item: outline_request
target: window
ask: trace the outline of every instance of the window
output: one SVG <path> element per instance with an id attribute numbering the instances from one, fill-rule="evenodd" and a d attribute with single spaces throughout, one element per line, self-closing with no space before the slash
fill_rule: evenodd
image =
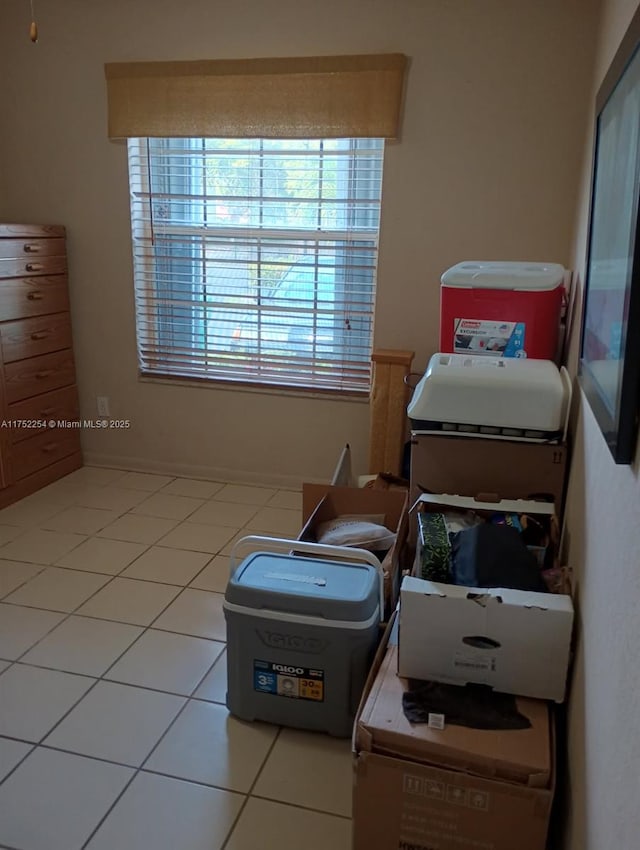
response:
<path id="1" fill-rule="evenodd" d="M 278 140 L 254 139 L 136 139 L 128 141 L 139 363 L 143 375 L 170 376 L 359 393 L 370 390 L 370 371 L 384 141 L 376 139 Z"/>

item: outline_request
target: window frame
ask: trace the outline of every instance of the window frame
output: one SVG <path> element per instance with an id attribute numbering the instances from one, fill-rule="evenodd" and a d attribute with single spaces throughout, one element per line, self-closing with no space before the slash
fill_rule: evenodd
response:
<path id="1" fill-rule="evenodd" d="M 136 172 L 132 165 L 132 157 L 140 156 L 140 162 L 149 157 L 150 143 L 156 146 L 181 144 L 189 156 L 202 156 L 203 167 L 211 150 L 207 145 L 211 139 L 157 139 L 129 139 L 128 159 L 131 195 L 131 219 L 136 297 L 136 329 L 140 375 L 151 380 L 182 380 L 221 384 L 229 388 L 237 386 L 276 390 L 280 392 L 299 391 L 323 394 L 330 393 L 345 397 L 351 395 L 362 397 L 370 393 L 372 373 L 371 362 L 379 238 L 380 229 L 379 225 L 382 185 L 382 172 L 384 157 L 384 140 L 354 139 L 348 140 L 352 152 L 348 162 L 350 170 L 371 162 L 378 166 L 377 186 L 375 197 L 366 200 L 376 212 L 369 212 L 370 221 L 364 225 L 354 220 L 366 214 L 366 204 L 361 212 L 355 205 L 345 207 L 351 219 L 345 233 L 354 245 L 366 235 L 372 260 L 367 310 L 362 311 L 367 325 L 366 359 L 354 357 L 359 366 L 348 365 L 355 374 L 343 382 L 315 377 L 305 382 L 289 374 L 287 379 L 274 380 L 273 364 L 261 380 L 255 357 L 237 358 L 237 366 L 226 370 L 219 367 L 220 351 L 212 357 L 213 365 L 200 373 L 194 368 L 177 369 L 175 364 L 171 367 L 169 358 L 158 357 L 158 364 L 150 365 L 149 352 L 155 343 L 157 350 L 185 348 L 178 344 L 175 315 L 182 315 L 173 290 L 167 294 L 166 303 L 172 303 L 171 309 L 163 319 L 160 307 L 155 319 L 149 316 L 144 305 L 163 300 L 158 294 L 163 276 L 158 274 L 158 265 L 165 261 L 168 267 L 178 262 L 203 263 L 203 289 L 201 306 L 203 327 L 202 336 L 206 343 L 201 361 L 205 361 L 210 351 L 208 346 L 207 287 L 206 265 L 208 261 L 205 248 L 209 239 L 215 239 L 221 234 L 226 238 L 257 238 L 258 244 L 277 235 L 285 242 L 295 236 L 303 236 L 312 243 L 327 242 L 320 237 L 327 231 L 307 229 L 301 234 L 285 228 L 248 228 L 239 229 L 209 226 L 206 220 L 207 203 L 212 200 L 203 183 L 201 193 L 187 192 L 181 193 L 201 200 L 202 212 L 200 225 L 184 225 L 185 233 L 200 235 L 200 245 L 205 254 L 197 261 L 193 255 L 166 257 L 161 261 L 156 251 L 137 250 L 136 245 L 157 247 L 159 238 L 156 232 L 158 220 L 154 215 L 154 198 L 163 194 L 153 191 L 154 176 L 148 160 L 146 170 L 141 163 Z M 193 314 L 190 323 L 192 340 L 190 346 L 192 359 L 196 359 L 194 352 L 197 320 L 195 314 L 193 292 L 195 275 L 191 274 L 190 299 L 185 298 L 185 303 L 191 303 Z M 346 341 L 356 338 L 336 328 L 335 334 L 341 337 L 340 343 L 343 356 L 335 358 L 336 369 L 349 362 L 344 359 L 350 348 Z M 318 264 L 316 261 L 314 290 L 315 306 L 311 313 L 315 330 L 318 317 Z M 371 149 L 379 150 L 377 158 L 371 161 L 357 156 L 357 151 Z M 258 329 L 263 311 L 259 303 L 262 297 L 260 282 L 258 289 L 258 299 L 255 309 Z M 300 367 L 318 368 L 318 359 L 314 356 L 300 361 Z M 244 373 L 249 359 L 254 373 L 249 377 Z M 265 200 L 263 195 L 257 206 L 262 216 Z M 258 246 L 257 269 L 263 263 Z M 260 157 L 264 155 L 264 140 L 260 140 Z M 175 338 L 172 346 L 159 338 Z M 321 143 L 319 149 L 320 166 L 324 155 Z M 147 218 L 143 215 L 145 203 L 149 211 Z M 284 140 L 265 140 L 271 145 Z M 313 334 L 313 346 L 316 351 L 316 334 Z M 177 236 L 179 228 L 173 227 L 173 235 Z M 152 325 L 151 329 L 143 327 L 147 321 Z M 346 305 L 350 298 L 344 295 L 343 300 Z M 295 364 L 288 361 L 290 372 Z M 245 145 L 254 140 L 240 140 Z M 167 272 L 166 280 L 171 281 L 171 275 Z M 172 228 L 164 227 L 165 235 Z M 257 340 L 263 339 L 258 331 Z M 303 140 L 296 140 L 297 144 L 303 144 Z M 326 140 L 335 145 L 336 140 Z M 169 289 L 176 284 L 168 283 Z M 263 281 L 259 271 L 258 280 Z M 334 269 L 340 268 L 336 262 Z M 340 286 L 348 286 L 344 281 Z M 375 220 L 372 226 L 371 215 Z"/>

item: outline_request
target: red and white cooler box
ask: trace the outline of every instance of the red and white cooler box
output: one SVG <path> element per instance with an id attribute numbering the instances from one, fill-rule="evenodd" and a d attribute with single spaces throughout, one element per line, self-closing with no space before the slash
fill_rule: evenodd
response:
<path id="1" fill-rule="evenodd" d="M 561 314 L 564 292 L 565 268 L 558 264 L 494 261 L 488 262 L 464 261 L 450 268 L 442 275 L 440 306 L 440 351 L 450 353 L 557 360 Z"/>

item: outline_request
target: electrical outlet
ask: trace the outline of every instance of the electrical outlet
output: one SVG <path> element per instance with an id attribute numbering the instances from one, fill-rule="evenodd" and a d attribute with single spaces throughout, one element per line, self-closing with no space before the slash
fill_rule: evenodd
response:
<path id="1" fill-rule="evenodd" d="M 109 398 L 104 396 L 97 396 L 97 409 L 99 416 L 104 417 L 110 417 Z"/>

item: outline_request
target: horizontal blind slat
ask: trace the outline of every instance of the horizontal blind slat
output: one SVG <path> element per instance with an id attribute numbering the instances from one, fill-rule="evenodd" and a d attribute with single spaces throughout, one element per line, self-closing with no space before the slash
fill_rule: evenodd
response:
<path id="1" fill-rule="evenodd" d="M 132 229 L 139 361 L 142 373 L 362 392 L 369 390 L 383 148 L 380 140 L 347 140 L 282 142 L 254 140 L 153 140 L 129 140 Z"/>

